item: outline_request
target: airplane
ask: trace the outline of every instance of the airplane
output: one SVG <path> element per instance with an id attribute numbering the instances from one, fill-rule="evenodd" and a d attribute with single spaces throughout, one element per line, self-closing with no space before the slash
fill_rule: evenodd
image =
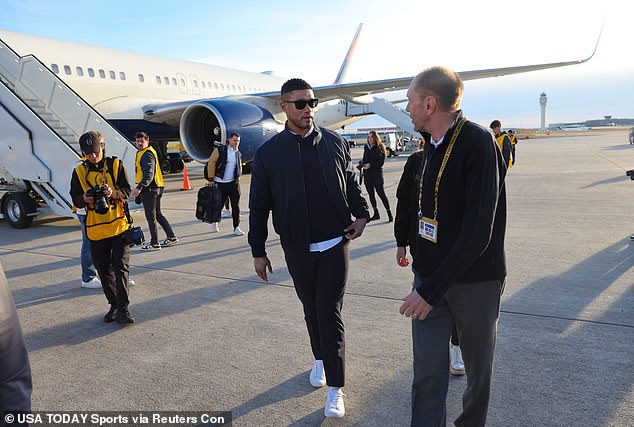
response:
<path id="1" fill-rule="evenodd" d="M 186 151 L 195 161 L 206 162 L 217 144 L 223 144 L 234 131 L 241 135 L 241 150 L 244 162 L 249 164 L 259 146 L 283 129 L 285 117 L 280 105 L 280 87 L 287 80 L 267 73 L 258 73 L 205 64 L 58 40 L 0 29 L 0 38 L 20 55 L 33 54 L 90 104 L 127 138 L 134 141 L 134 134 L 139 131 L 147 132 L 153 141 L 181 141 Z M 315 124 L 332 129 L 337 129 L 355 122 L 371 113 L 372 109 L 365 108 L 381 101 L 385 104 L 397 102 L 384 100 L 376 95 L 406 89 L 414 76 L 352 83 L 344 82 L 350 59 L 363 25 L 358 28 L 334 84 L 314 87 L 315 96 L 320 100 L 315 112 Z M 580 60 L 458 72 L 464 81 L 515 74 L 585 63 L 593 57 L 598 45 L 589 57 Z M 410 124 L 408 114 L 396 107 Z"/>

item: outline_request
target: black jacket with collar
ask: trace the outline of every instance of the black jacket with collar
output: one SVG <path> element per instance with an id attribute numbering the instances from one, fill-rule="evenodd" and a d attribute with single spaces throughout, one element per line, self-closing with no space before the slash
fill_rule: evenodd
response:
<path id="1" fill-rule="evenodd" d="M 362 163 L 371 165 L 368 169 L 364 170 L 364 176 L 367 180 L 368 177 L 383 176 L 383 167 L 385 160 L 385 153 L 380 149 L 378 145 L 371 146 L 371 148 L 368 144 L 364 144 L 364 151 Z"/>
<path id="2" fill-rule="evenodd" d="M 249 231 L 248 240 L 254 257 L 266 256 L 265 243 L 269 234 L 267 226 L 269 211 L 272 211 L 274 229 L 279 236 L 283 248 L 308 253 L 310 243 L 308 213 L 299 143 L 303 137 L 294 134 L 286 129 L 269 140 L 258 149 L 253 160 L 249 204 Z M 352 166 L 348 142 L 336 133 L 324 128 L 315 126 L 311 136 L 316 147 L 332 206 L 346 227 L 352 223 L 352 216 L 359 218 L 370 218 L 367 203 L 363 197 Z"/>

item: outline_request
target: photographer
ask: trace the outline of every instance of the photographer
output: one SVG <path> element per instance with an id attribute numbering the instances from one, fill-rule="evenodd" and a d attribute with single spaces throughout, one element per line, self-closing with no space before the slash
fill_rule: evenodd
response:
<path id="1" fill-rule="evenodd" d="M 84 162 L 75 168 L 72 175 L 70 193 L 74 205 L 78 208 L 87 208 L 86 229 L 93 261 L 100 276 L 104 293 L 111 307 L 104 317 L 104 321 L 109 323 L 115 320 L 121 324 L 135 323 L 128 311 L 128 279 L 130 250 L 124 236 L 129 225 L 125 212 L 125 204 L 131 190 L 123 164 L 115 157 L 105 157 L 103 136 L 99 132 L 91 131 L 82 135 L 79 140 L 81 149 L 86 158 Z"/>

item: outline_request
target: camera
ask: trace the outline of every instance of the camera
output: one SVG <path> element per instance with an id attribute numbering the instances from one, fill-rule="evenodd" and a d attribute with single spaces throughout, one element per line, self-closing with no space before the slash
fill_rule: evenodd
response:
<path id="1" fill-rule="evenodd" d="M 629 170 L 627 171 L 626 172 L 626 176 L 629 176 L 631 180 L 634 180 L 634 170 Z"/>
<path id="2" fill-rule="evenodd" d="M 105 185 L 98 185 L 93 187 L 86 192 L 86 197 L 93 197 L 94 200 L 95 212 L 99 214 L 105 214 L 109 212 L 110 207 L 106 197 L 104 193 L 107 188 Z"/>

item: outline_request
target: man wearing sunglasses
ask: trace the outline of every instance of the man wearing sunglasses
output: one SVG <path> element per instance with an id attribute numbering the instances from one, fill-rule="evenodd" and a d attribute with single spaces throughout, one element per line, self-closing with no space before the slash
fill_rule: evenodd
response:
<path id="1" fill-rule="evenodd" d="M 336 133 L 314 125 L 314 108 L 319 104 L 310 85 L 302 79 L 290 79 L 281 88 L 281 107 L 287 118 L 285 129 L 257 149 L 253 162 L 249 205 L 250 209 L 248 238 L 258 276 L 268 282 L 267 270 L 272 274 L 272 267 L 265 249 L 269 211 L 272 211 L 274 229 L 279 236 L 286 262 L 298 296 L 302 303 L 314 358 L 313 368 L 310 374 L 310 382 L 314 387 L 329 386 L 324 414 L 328 417 L 342 418 L 345 413 L 343 395 L 345 358 L 344 327 L 340 316 L 348 268 L 348 241 L 360 237 L 370 217 L 367 204 L 356 181 L 348 143 Z"/>

